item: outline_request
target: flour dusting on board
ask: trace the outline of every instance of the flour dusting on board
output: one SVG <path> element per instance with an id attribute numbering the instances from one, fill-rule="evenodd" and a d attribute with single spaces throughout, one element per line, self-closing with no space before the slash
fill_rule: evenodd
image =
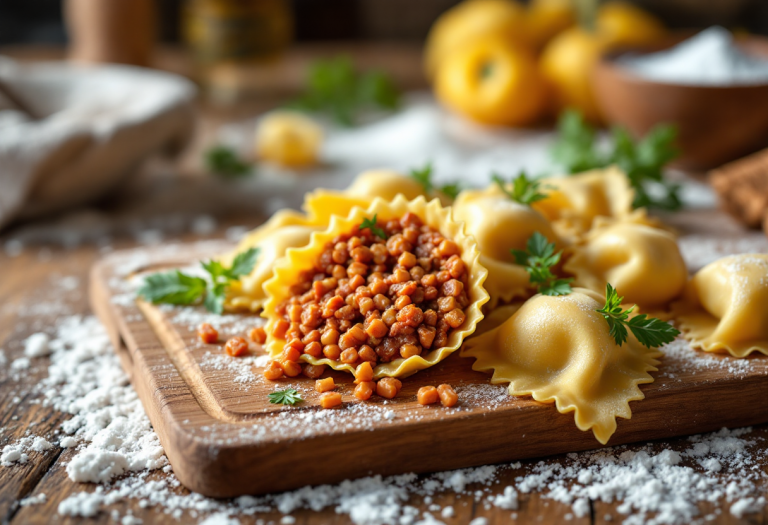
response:
<path id="1" fill-rule="evenodd" d="M 299 511 L 333 508 L 359 525 L 438 523 L 454 523 L 455 505 L 473 504 L 512 511 L 525 504 L 526 494 L 533 492 L 571 507 L 571 513 L 578 517 L 589 513 L 589 500 L 621 501 L 616 519 L 630 525 L 643 523 L 666 524 L 702 522 L 713 517 L 697 515 L 699 501 L 730 502 L 730 512 L 740 516 L 759 510 L 765 503 L 759 492 L 767 481 L 757 465 L 768 459 L 767 444 L 751 438 L 748 429 L 721 432 L 689 438 L 689 447 L 679 452 L 661 445 L 625 446 L 593 452 L 568 455 L 566 460 L 486 466 L 423 476 L 409 474 L 385 478 L 377 476 L 326 486 L 306 488 L 280 494 L 220 501 L 184 492 L 176 479 L 142 407 L 122 370 L 102 326 L 92 317 L 69 316 L 60 319 L 47 344 L 51 350 L 49 374 L 39 387 L 43 402 L 73 416 L 63 424 L 59 445 L 72 447 L 74 439 L 78 444 L 66 470 L 71 480 L 98 483 L 94 491 L 78 493 L 58 503 L 61 515 L 90 517 L 102 512 L 105 506 L 130 498 L 181 519 L 184 515 L 211 523 L 237 523 L 239 516 L 288 516 Z M 388 419 L 388 408 L 360 405 L 348 411 L 294 420 L 300 425 L 312 427 L 351 418 L 358 423 L 375 418 Z M 12 469 L 28 451 L 46 451 L 55 438 L 31 435 L 4 447 L 5 464 Z M 459 389 L 470 404 L 489 406 L 505 401 L 504 386 L 474 385 Z M 459 495 L 448 505 L 435 503 L 443 493 Z M 293 425 L 288 417 L 275 416 L 276 424 Z M 424 503 L 430 511 L 422 514 L 412 503 Z M 225 366 L 235 377 L 242 372 Z M 291 522 L 276 517 L 271 522 Z M 209 360 L 219 362 L 212 353 Z"/>

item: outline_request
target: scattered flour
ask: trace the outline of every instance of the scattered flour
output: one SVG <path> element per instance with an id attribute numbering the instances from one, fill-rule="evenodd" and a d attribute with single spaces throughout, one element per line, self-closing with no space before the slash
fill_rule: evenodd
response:
<path id="1" fill-rule="evenodd" d="M 19 505 L 23 507 L 27 506 L 31 506 L 45 503 L 47 500 L 46 494 L 40 492 L 40 494 L 33 496 L 25 498 L 19 501 Z"/>
<path id="2" fill-rule="evenodd" d="M 24 344 L 24 355 L 31 358 L 47 356 L 51 353 L 48 346 L 49 338 L 47 334 L 43 333 L 36 333 L 28 337 Z"/>
<path id="3" fill-rule="evenodd" d="M 489 508 L 515 510 L 526 505 L 526 495 L 533 492 L 571 507 L 571 516 L 582 517 L 590 514 L 590 501 L 619 501 L 617 521 L 627 525 L 703 523 L 708 517 L 699 515 L 698 503 L 729 504 L 731 515 L 741 517 L 760 510 L 766 504 L 761 492 L 766 484 L 766 474 L 758 467 L 768 461 L 768 446 L 749 435 L 750 429 L 728 430 L 690 438 L 682 450 L 672 450 L 663 444 L 624 446 L 570 455 L 564 460 L 485 466 L 422 476 L 411 474 L 387 477 L 376 476 L 258 497 L 245 496 L 228 501 L 210 499 L 197 494 L 180 493 L 180 487 L 136 394 L 124 374 L 103 327 L 94 317 L 64 316 L 58 321 L 47 344 L 51 354 L 47 377 L 37 385 L 44 404 L 73 416 L 61 426 L 65 435 L 57 440 L 62 448 L 76 448 L 66 470 L 72 481 L 98 483 L 94 490 L 73 495 L 59 503 L 58 513 L 65 516 L 94 517 L 107 506 L 127 499 L 138 501 L 140 507 L 153 507 L 178 519 L 201 517 L 208 525 L 240 523 L 240 517 L 280 513 L 279 523 L 292 523 L 294 513 L 302 509 L 319 510 L 330 508 L 359 525 L 437 525 L 456 516 L 455 504 L 443 507 L 433 502 L 441 493 L 455 494 Z M 311 425 L 360 425 L 373 419 L 391 421 L 403 416 L 386 406 L 356 405 L 327 417 L 307 412 L 298 419 L 275 415 L 273 423 L 290 431 Z M 30 461 L 29 451 L 42 452 L 54 447 L 45 437 L 28 435 L 2 449 L 0 460 L 5 467 Z M 504 386 L 462 385 L 462 394 L 470 406 L 496 406 L 508 400 Z M 136 525 L 140 520 L 128 514 L 118 521 L 126 525 Z M 211 354 L 208 367 L 230 367 Z M 411 504 L 420 500 L 429 508 L 424 513 Z M 42 495 L 27 499 L 27 505 L 43 502 Z M 705 368 L 724 365 L 702 361 Z M 478 518 L 473 523 L 487 523 L 486 518 Z"/>
<path id="4" fill-rule="evenodd" d="M 41 436 L 27 435 L 12 443 L 5 445 L 0 453 L 0 465 L 7 467 L 11 466 L 16 463 L 21 464 L 26 464 L 30 459 L 29 452 L 43 453 L 54 446 Z"/>

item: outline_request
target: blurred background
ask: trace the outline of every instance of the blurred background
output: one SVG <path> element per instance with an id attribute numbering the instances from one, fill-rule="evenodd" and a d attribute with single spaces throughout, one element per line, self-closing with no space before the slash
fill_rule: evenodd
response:
<path id="1" fill-rule="evenodd" d="M 237 215 L 250 224 L 285 206 L 299 207 L 303 192 L 316 187 L 344 187 L 362 169 L 389 168 L 407 173 L 428 167 L 435 184 L 453 188 L 487 185 L 493 172 L 512 178 L 524 171 L 535 176 L 572 173 L 619 163 L 642 198 L 637 204 L 669 213 L 685 206 L 721 205 L 751 228 L 768 221 L 768 44 L 768 3 L 764 0 L 649 0 L 601 2 L 597 0 L 322 0 L 3 0 L 0 4 L 0 232 L 12 246 L 66 238 L 65 243 L 102 242 L 127 232 L 157 242 L 168 232 L 209 231 Z"/>

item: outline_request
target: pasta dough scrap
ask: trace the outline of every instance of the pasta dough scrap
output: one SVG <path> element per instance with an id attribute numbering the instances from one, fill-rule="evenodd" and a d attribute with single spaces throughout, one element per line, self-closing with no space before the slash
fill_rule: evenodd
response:
<path id="1" fill-rule="evenodd" d="M 556 233 L 562 237 L 577 242 L 585 233 L 591 229 L 595 218 L 600 217 L 622 218 L 632 213 L 633 209 L 634 192 L 629 183 L 625 174 L 616 167 L 600 170 L 595 170 L 567 177 L 543 179 L 542 184 L 549 198 L 534 203 L 533 207 L 539 211 L 551 222 Z"/>
<path id="2" fill-rule="evenodd" d="M 574 412 L 576 426 L 583 431 L 591 429 L 599 443 L 606 444 L 617 428 L 616 417 L 631 418 L 630 401 L 643 399 L 644 395 L 638 385 L 655 381 L 649 372 L 657 370 L 659 351 L 642 346 L 631 333 L 625 345 L 618 346 L 609 332 L 608 325 L 598 310 L 605 300 L 597 293 L 576 287 L 570 295 L 555 297 L 538 295 L 530 299 L 499 327 L 467 341 L 461 355 L 475 358 L 474 371 L 493 371 L 491 382 L 495 384 L 509 382 L 509 393 L 516 396 L 530 395 L 537 401 L 555 404 L 560 413 Z"/>
<path id="3" fill-rule="evenodd" d="M 360 225 L 364 219 L 376 215 L 380 221 L 400 218 L 408 212 L 414 213 L 427 225 L 439 231 L 447 238 L 452 240 L 461 248 L 461 257 L 469 272 L 469 293 L 470 305 L 465 309 L 466 319 L 462 326 L 451 331 L 446 346 L 432 350 L 424 356 L 418 355 L 407 358 L 399 358 L 387 363 L 379 363 L 374 369 L 374 378 L 378 379 L 385 376 L 404 377 L 431 366 L 444 359 L 460 347 L 463 340 L 474 332 L 478 322 L 483 318 L 482 308 L 489 298 L 483 286 L 488 271 L 479 263 L 479 254 L 475 239 L 464 232 L 463 225 L 452 218 L 451 208 L 444 208 L 437 199 L 428 202 L 423 196 L 410 201 L 398 194 L 391 202 L 377 197 L 367 209 L 354 207 L 347 217 L 333 216 L 327 229 L 313 233 L 309 244 L 301 248 L 288 249 L 284 258 L 276 262 L 273 277 L 263 285 L 268 297 L 262 316 L 268 319 L 267 333 L 272 334 L 275 324 L 280 318 L 277 312 L 278 306 L 291 296 L 291 286 L 298 281 L 301 272 L 313 266 L 316 259 L 330 241 L 340 234 L 349 232 Z M 325 364 L 336 370 L 343 370 L 354 373 L 352 365 L 325 358 L 317 358 L 305 353 L 299 359 L 314 365 Z M 266 347 L 271 357 L 278 357 L 287 341 L 270 336 Z"/>
<path id="4" fill-rule="evenodd" d="M 633 303 L 646 310 L 660 308 L 679 296 L 684 289 L 688 276 L 686 265 L 673 235 L 669 232 L 634 222 L 615 222 L 589 232 L 585 244 L 572 248 L 574 255 L 564 264 L 564 270 L 575 276 L 574 285 L 584 287 L 603 294 L 607 283 L 611 283 L 627 303 Z"/>
<path id="5" fill-rule="evenodd" d="M 700 269 L 687 285 L 683 299 L 672 306 L 672 314 L 679 324 L 684 337 L 696 348 L 709 352 L 727 352 L 736 357 L 745 357 L 754 351 L 768 355 L 768 254 L 741 254 L 722 258 Z"/>
<path id="6" fill-rule="evenodd" d="M 309 242 L 311 233 L 321 228 L 311 224 L 303 214 L 289 210 L 283 210 L 278 212 L 268 221 L 260 227 L 255 229 L 243 238 L 235 250 L 221 258 L 222 263 L 229 267 L 237 254 L 252 248 L 259 248 L 259 254 L 255 265 L 250 274 L 231 284 L 227 292 L 224 307 L 228 310 L 249 310 L 255 312 L 261 309 L 267 298 L 263 285 L 266 280 L 270 278 L 276 261 L 284 256 L 287 249 L 303 246 Z"/>
<path id="7" fill-rule="evenodd" d="M 489 272 L 485 287 L 491 297 L 488 307 L 492 309 L 500 302 L 509 302 L 515 298 L 531 296 L 534 292 L 529 283 L 529 275 L 523 267 L 515 264 L 515 259 L 510 250 L 514 249 L 525 250 L 527 241 L 534 232 L 538 232 L 557 245 L 561 245 L 561 240 L 554 232 L 549 222 L 542 214 L 528 206 L 515 202 L 501 192 L 498 187 L 492 186 L 483 190 L 466 190 L 460 193 L 453 206 L 455 219 L 465 222 L 467 233 L 475 237 L 481 254 L 480 261 Z"/>

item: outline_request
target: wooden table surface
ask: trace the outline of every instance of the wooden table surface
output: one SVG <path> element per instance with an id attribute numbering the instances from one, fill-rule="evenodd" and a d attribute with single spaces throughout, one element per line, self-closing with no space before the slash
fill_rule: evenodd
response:
<path id="1" fill-rule="evenodd" d="M 40 314 L 30 316 L 30 306 L 50 303 L 49 291 L 51 280 L 67 276 L 75 277 L 80 285 L 56 302 L 66 301 L 68 316 L 75 313 L 90 314 L 87 296 L 88 270 L 103 250 L 94 244 L 85 244 L 75 248 L 65 249 L 56 244 L 37 243 L 24 249 L 20 255 L 11 257 L 0 250 L 0 343 L 10 361 L 22 354 L 22 341 L 29 335 L 54 322 L 58 314 L 53 308 L 39 307 Z M 65 467 L 75 451 L 56 446 L 43 453 L 33 453 L 30 463 L 0 469 L 0 523 L 113 523 L 108 512 L 100 513 L 96 518 L 78 519 L 58 516 L 56 510 L 60 502 L 75 493 L 95 490 L 95 485 L 74 483 L 66 476 Z M 46 371 L 45 367 L 38 367 L 39 372 L 33 372 L 17 381 L 0 372 L 0 447 L 21 437 L 31 427 L 37 435 L 52 435 L 69 416 L 40 404 L 30 391 Z M 572 512 L 571 507 L 533 494 L 522 494 L 516 523 L 560 523 Z M 453 505 L 458 515 L 448 523 L 463 524 L 478 516 L 486 516 L 490 525 L 509 523 L 509 511 L 496 508 L 486 509 L 471 497 L 447 493 L 435 497 L 434 502 L 442 506 Z M 201 130 L 189 159 L 198 155 L 207 133 L 222 121 L 250 116 L 263 109 L 266 103 L 258 101 L 222 109 L 203 106 Z M 129 511 L 146 523 L 179 523 L 176 519 L 155 508 L 142 508 L 137 500 L 128 500 L 109 507 L 124 515 Z M 568 521 L 576 525 L 620 522 L 621 516 L 616 510 L 617 504 L 592 502 L 589 516 Z M 419 73 L 418 52 L 414 49 L 398 48 L 396 54 L 400 75 L 409 86 L 418 83 Z M 321 512 L 301 511 L 293 513 L 299 524 L 349 523 L 349 517 L 335 513 L 332 508 Z M 768 508 L 740 519 L 733 517 L 724 506 L 711 524 L 768 524 Z M 222 237 L 227 227 L 234 225 L 253 227 L 263 219 L 254 216 L 218 217 L 218 228 L 205 238 Z M 377 57 L 392 64 L 393 54 L 391 47 L 356 47 L 355 58 Z M 59 50 L 0 50 L 0 54 L 5 53 L 28 59 L 61 57 Z M 45 492 L 48 500 L 44 504 L 19 508 L 18 500 Z M 18 226 L 0 234 L 0 246 L 20 232 L 28 231 L 29 226 Z M 757 426 L 750 436 L 763 438 L 761 447 L 768 447 L 768 425 Z M 132 247 L 138 243 L 126 236 L 113 239 L 112 248 Z M 289 61 L 306 61 L 307 56 L 317 56 L 315 51 L 298 50 L 289 57 Z M 280 514 L 240 517 L 242 523 L 254 523 L 257 517 L 279 521 Z M 510 483 L 518 471 L 501 473 L 497 489 Z M 683 450 L 689 446 L 685 438 L 666 441 L 672 448 Z M 130 208 L 135 202 L 113 203 L 115 211 Z M 176 240 L 197 240 L 199 236 L 185 234 L 174 236 Z M 414 499 L 410 504 L 424 510 L 428 507 L 419 499 Z M 130 199 L 141 202 L 142 192 L 132 193 Z M 711 504 L 701 504 L 702 513 L 713 511 Z M 768 474 L 768 463 L 760 467 Z M 109 217 L 110 212 L 110 208 L 101 210 Z M 180 62 L 171 60 L 178 70 Z M 186 513 L 182 521 L 191 520 Z M 163 476 L 158 472 L 149 476 Z"/>

